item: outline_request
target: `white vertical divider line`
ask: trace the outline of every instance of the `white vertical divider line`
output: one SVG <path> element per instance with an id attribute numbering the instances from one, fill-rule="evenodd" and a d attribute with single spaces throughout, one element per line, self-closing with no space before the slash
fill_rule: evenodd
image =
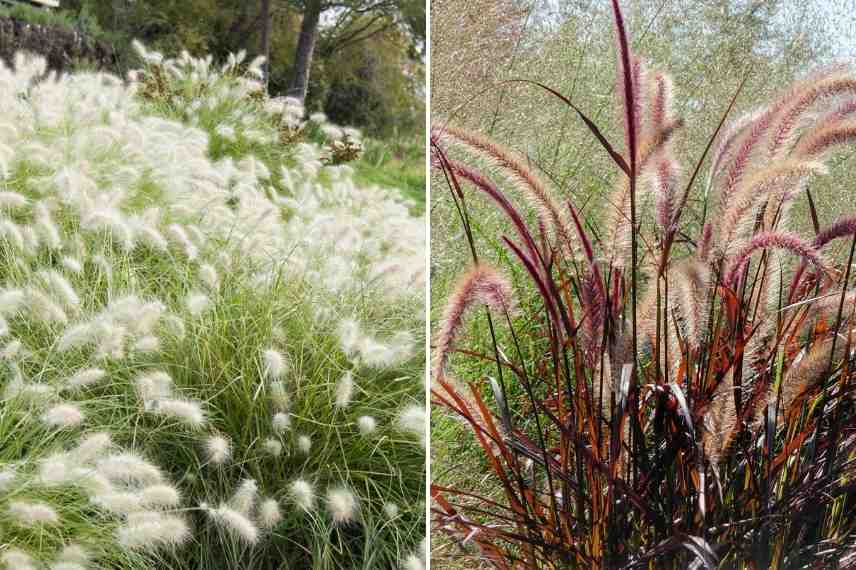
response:
<path id="1" fill-rule="evenodd" d="M 431 569 L 431 498 L 430 494 L 431 472 L 431 423 L 430 384 L 431 372 L 430 368 L 431 358 L 431 327 L 430 310 L 431 288 L 431 226 L 430 222 L 431 198 L 430 136 L 431 114 L 431 1 L 426 0 L 426 39 L 425 52 L 426 56 L 425 123 L 425 235 L 426 242 L 425 269 L 426 274 L 425 303 L 425 369 L 424 373 L 426 422 L 425 439 L 425 525 L 426 535 L 425 562 L 427 570 Z"/>

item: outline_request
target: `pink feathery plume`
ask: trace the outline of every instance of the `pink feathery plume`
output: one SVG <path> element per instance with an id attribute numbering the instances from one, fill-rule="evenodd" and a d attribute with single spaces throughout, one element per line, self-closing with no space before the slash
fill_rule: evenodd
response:
<path id="1" fill-rule="evenodd" d="M 840 219 L 819 233 L 816 237 L 814 243 L 815 248 L 820 249 L 833 240 L 850 235 L 856 234 L 856 217 L 846 217 Z"/>
<path id="2" fill-rule="evenodd" d="M 666 75 L 659 73 L 654 77 L 655 87 L 655 95 L 652 103 L 651 116 L 655 129 L 662 128 L 668 119 L 667 115 L 669 107 L 669 102 L 671 98 L 671 86 Z"/>
<path id="3" fill-rule="evenodd" d="M 576 209 L 569 202 L 568 206 L 584 251 L 590 270 L 585 276 L 580 292 L 580 299 L 585 315 L 584 325 L 590 348 L 587 354 L 591 355 L 597 353 L 594 349 L 596 344 L 599 339 L 598 332 L 601 328 L 604 318 L 606 292 L 599 268 L 594 258 L 594 253 L 590 241 L 584 231 Z"/>
<path id="4" fill-rule="evenodd" d="M 837 361 L 847 354 L 848 344 L 844 342 L 834 343 L 830 338 L 822 342 L 816 342 L 804 356 L 788 370 L 782 382 L 781 399 L 779 407 L 781 416 L 787 417 L 793 405 L 800 402 L 805 395 L 823 379 L 825 374 L 829 373 L 831 361 Z M 777 394 L 771 390 L 767 395 L 767 404 L 775 403 L 777 399 Z"/>
<path id="5" fill-rule="evenodd" d="M 592 272 L 586 272 L 581 281 L 579 293 L 581 306 L 583 310 L 583 319 L 582 323 L 583 335 L 587 347 L 584 353 L 588 366 L 593 367 L 599 354 L 598 346 L 601 340 L 601 330 L 604 319 L 604 300 L 601 283 L 595 283 L 596 278 Z"/>
<path id="6" fill-rule="evenodd" d="M 841 104 L 838 108 L 824 116 L 823 118 L 818 121 L 814 129 L 816 131 L 820 130 L 833 125 L 846 119 L 852 114 L 856 113 L 856 99 L 851 99 Z"/>
<path id="7" fill-rule="evenodd" d="M 674 229 L 676 192 L 677 186 L 677 166 L 674 160 L 668 156 L 664 156 L 657 164 L 655 176 L 655 198 L 657 217 L 657 221 L 664 236 L 668 236 Z"/>
<path id="8" fill-rule="evenodd" d="M 704 225 L 700 242 L 698 246 L 698 256 L 702 261 L 706 261 L 710 254 L 710 247 L 712 243 L 713 227 L 709 222 Z"/>
<path id="9" fill-rule="evenodd" d="M 814 157 L 822 154 L 835 146 L 847 144 L 856 140 L 856 121 L 848 121 L 830 125 L 825 128 L 817 130 L 800 139 L 793 151 L 795 155 L 806 158 Z"/>
<path id="10" fill-rule="evenodd" d="M 618 91 L 622 98 L 624 109 L 625 133 L 626 144 L 628 148 L 631 178 L 635 177 L 637 156 L 637 110 L 634 81 L 634 76 L 638 77 L 641 70 L 638 66 L 634 70 L 633 59 L 631 54 L 623 17 L 618 0 L 612 0 L 613 13 L 619 52 L 619 58 L 621 62 Z"/>
<path id="11" fill-rule="evenodd" d="M 802 82 L 788 91 L 750 123 L 751 128 L 735 151 L 724 185 L 720 194 L 720 204 L 725 206 L 741 179 L 757 147 L 771 128 L 775 128 L 770 148 L 776 148 L 783 143 L 798 118 L 804 110 L 819 98 L 851 89 L 853 79 L 845 79 L 829 81 L 829 76 L 840 72 L 841 68 L 834 68 L 817 74 Z M 775 127 L 776 120 L 784 115 Z"/>
<path id="12" fill-rule="evenodd" d="M 544 258 L 520 214 L 506 197 L 497 188 L 494 184 L 475 170 L 459 162 L 449 159 L 444 153 L 441 146 L 434 144 L 433 148 L 444 171 L 449 172 L 453 178 L 466 180 L 485 193 L 507 214 L 519 236 L 524 242 L 526 251 L 522 250 L 512 241 L 503 235 L 502 239 L 521 262 L 534 281 L 545 302 L 547 309 L 556 324 L 565 324 L 565 328 L 569 330 L 568 323 L 561 317 L 565 314 L 559 312 L 556 305 L 556 295 L 549 285 L 552 279 L 549 273 L 550 260 Z"/>
<path id="13" fill-rule="evenodd" d="M 712 397 L 712 401 L 705 416 L 705 423 L 707 427 L 702 436 L 702 444 L 706 455 L 712 464 L 717 464 L 721 458 L 727 454 L 734 438 L 734 428 L 737 418 L 733 395 L 733 370 L 729 369 L 725 377 L 721 380 Z"/>
<path id="14" fill-rule="evenodd" d="M 750 175 L 734 193 L 726 207 L 719 212 L 717 223 L 718 229 L 716 243 L 717 250 L 727 251 L 741 234 L 747 224 L 753 217 L 753 211 L 758 205 L 771 198 L 782 201 L 790 200 L 807 178 L 814 173 L 823 171 L 823 166 L 819 163 L 804 161 L 778 160 Z"/>
<path id="15" fill-rule="evenodd" d="M 504 211 L 511 221 L 517 233 L 523 241 L 530 256 L 533 261 L 539 261 L 542 268 L 545 262 L 537 245 L 521 215 L 506 197 L 493 183 L 473 168 L 444 156 L 438 156 L 437 168 L 447 168 L 456 176 L 471 183 L 478 189 L 485 193 Z"/>
<path id="16" fill-rule="evenodd" d="M 806 111 L 820 99 L 838 96 L 847 93 L 856 94 L 856 79 L 849 77 L 842 77 L 833 75 L 812 82 L 783 110 L 777 126 L 771 137 L 769 146 L 771 155 L 783 145 L 797 125 L 801 116 Z"/>
<path id="17" fill-rule="evenodd" d="M 612 0 L 612 4 L 616 34 L 618 41 L 620 59 L 623 78 L 623 88 L 619 89 L 623 95 L 625 115 L 625 132 L 629 158 L 629 188 L 631 217 L 631 291 L 630 295 L 631 305 L 631 329 L 634 359 L 639 353 L 638 348 L 638 314 L 637 307 L 638 287 L 637 278 L 636 189 L 638 170 L 637 154 L 638 134 L 636 129 L 637 121 L 636 95 L 633 83 L 633 70 L 631 64 L 632 59 L 623 17 L 618 0 Z"/>
<path id="18" fill-rule="evenodd" d="M 814 247 L 818 250 L 820 250 L 832 241 L 844 237 L 856 234 L 856 217 L 843 217 L 838 220 L 817 234 L 813 243 Z M 806 266 L 805 260 L 803 260 L 793 275 L 790 286 L 789 302 L 792 301 L 797 291 Z"/>
<path id="19" fill-rule="evenodd" d="M 643 110 L 642 109 L 643 100 L 642 93 L 642 85 L 644 80 L 645 70 L 645 66 L 641 58 L 631 54 L 632 68 L 632 81 L 634 97 L 633 101 L 634 105 L 634 112 L 635 122 L 633 130 L 637 133 L 637 138 L 642 131 L 641 128 Z"/>
<path id="20" fill-rule="evenodd" d="M 718 138 L 719 142 L 712 156 L 710 172 L 710 178 L 715 177 L 719 172 L 722 163 L 739 137 L 745 133 L 747 129 L 751 127 L 758 115 L 751 113 L 743 116 L 738 119 L 733 123 L 729 125 L 728 129 L 722 132 Z"/>
<path id="21" fill-rule="evenodd" d="M 767 231 L 756 234 L 748 243 L 735 254 L 725 274 L 724 284 L 729 285 L 734 285 L 740 273 L 748 263 L 752 254 L 758 250 L 774 248 L 786 250 L 802 258 L 824 272 L 829 272 L 820 254 L 813 244 L 804 240 L 795 234 L 784 232 Z"/>
<path id="22" fill-rule="evenodd" d="M 751 123 L 751 127 L 736 150 L 726 177 L 719 199 L 722 209 L 726 206 L 742 177 L 750 160 L 753 152 L 771 125 L 774 118 L 779 109 L 773 106 Z"/>
<path id="23" fill-rule="evenodd" d="M 432 140 L 448 140 L 453 144 L 459 145 L 500 168 L 535 208 L 542 223 L 561 241 L 565 251 L 572 255 L 571 242 L 571 235 L 564 216 L 550 189 L 525 163 L 523 157 L 499 145 L 490 139 L 457 127 L 445 126 L 441 128 L 433 128 L 431 132 Z"/>
<path id="24" fill-rule="evenodd" d="M 433 364 L 432 377 L 435 381 L 443 378 L 450 352 L 464 322 L 465 315 L 469 308 L 477 304 L 485 305 L 495 311 L 507 311 L 511 305 L 512 288 L 507 279 L 494 269 L 481 264 L 474 267 L 460 279 L 446 306 L 435 341 L 435 355 Z"/>

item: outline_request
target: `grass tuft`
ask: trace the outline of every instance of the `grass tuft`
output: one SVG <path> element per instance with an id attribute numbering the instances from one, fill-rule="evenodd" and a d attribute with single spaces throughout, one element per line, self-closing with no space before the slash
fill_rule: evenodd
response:
<path id="1" fill-rule="evenodd" d="M 424 283 L 424 224 L 393 191 L 357 184 L 352 166 L 326 160 L 337 140 L 359 140 L 359 133 L 305 115 L 296 101 L 267 98 L 257 80 L 258 64 L 234 55 L 221 67 L 209 59 L 169 58 L 136 46 L 146 65 L 126 82 L 101 72 L 45 76 L 45 60 L 20 54 L 13 67 L 0 66 L 0 189 L 5 197 L 0 215 L 0 314 L 5 324 L 0 345 L 0 561 L 11 568 L 75 562 L 91 568 L 395 568 L 416 550 L 424 532 L 424 441 L 399 419 L 422 400 L 424 360 L 420 346 Z M 322 498 L 344 487 L 350 494 L 329 504 Z M 346 376 L 352 378 L 347 399 L 335 387 Z M 344 344 L 340 326 L 352 322 L 354 337 Z"/>
<path id="2" fill-rule="evenodd" d="M 837 149 L 852 142 L 849 114 L 853 69 L 841 66 L 805 77 L 766 106 L 722 130 L 723 119 L 679 195 L 684 178 L 674 150 L 684 122 L 673 113 L 670 80 L 631 53 L 618 2 L 613 2 L 619 59 L 616 113 L 623 118 L 625 149 L 621 156 L 584 113 L 560 93 L 614 160 L 614 186 L 604 223 L 586 218 L 585 211 L 538 177 L 533 167 L 485 137 L 450 127 L 432 131 L 432 165 L 445 179 L 475 266 L 461 278 L 436 329 L 432 401 L 471 430 L 479 463 L 454 467 L 486 471 L 481 485 L 432 485 L 434 532 L 448 534 L 466 552 L 496 568 L 759 568 L 822 567 L 856 560 L 852 480 L 856 458 L 856 411 L 853 398 L 854 308 L 849 277 L 856 237 L 847 218 L 806 238 L 791 231 L 790 207 Z M 509 278 L 479 260 L 479 220 L 469 213 L 473 193 L 487 198 L 507 220 L 511 233 L 500 237 L 508 250 L 497 257 Z M 714 149 L 703 202 L 711 201 L 711 212 L 690 212 L 688 197 L 709 149 Z M 488 312 L 467 348 L 462 321 L 475 308 Z M 852 239 L 851 254 L 845 265 L 824 249 L 835 238 Z M 480 290 L 504 291 L 487 298 Z M 701 229 L 690 214 L 703 217 Z"/>

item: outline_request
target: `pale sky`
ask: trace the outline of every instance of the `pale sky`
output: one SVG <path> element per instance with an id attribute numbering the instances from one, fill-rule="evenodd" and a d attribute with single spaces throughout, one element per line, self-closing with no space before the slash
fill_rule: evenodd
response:
<path id="1" fill-rule="evenodd" d="M 856 58 L 856 0 L 815 0 L 821 9 L 828 11 L 829 15 L 827 23 L 830 35 L 834 38 L 834 43 L 838 57 L 851 57 Z"/>

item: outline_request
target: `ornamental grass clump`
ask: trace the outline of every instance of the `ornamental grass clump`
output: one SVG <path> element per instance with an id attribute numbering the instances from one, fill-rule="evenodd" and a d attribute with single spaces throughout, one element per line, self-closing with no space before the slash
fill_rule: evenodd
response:
<path id="1" fill-rule="evenodd" d="M 434 531 L 450 534 L 496 568 L 641 567 L 760 568 L 856 566 L 856 493 L 856 422 L 853 369 L 856 300 L 851 277 L 856 236 L 856 218 L 845 216 L 827 228 L 820 227 L 809 188 L 811 177 L 826 174 L 829 154 L 856 140 L 856 73 L 847 65 L 821 70 L 798 82 L 771 103 L 735 121 L 729 119 L 739 88 L 702 156 L 690 169 L 679 165 L 674 148 L 684 126 L 673 110 L 671 80 L 630 51 L 618 2 L 613 2 L 618 60 L 616 91 L 624 135 L 621 146 L 610 142 L 580 108 L 551 88 L 535 83 L 571 106 L 615 163 L 614 186 L 599 224 L 539 175 L 526 159 L 481 135 L 441 124 L 432 130 L 432 164 L 446 181 L 467 236 L 474 265 L 460 280 L 436 329 L 432 376 L 432 401 L 462 420 L 475 437 L 494 482 L 479 488 L 432 485 Z M 509 220 L 510 234 L 502 236 L 511 265 L 506 272 L 480 261 L 467 205 L 472 190 L 493 202 Z M 487 351 L 461 345 L 467 315 L 486 311 Z M 806 237 L 790 230 L 796 198 L 806 198 L 815 233 Z M 846 239 L 845 257 L 835 256 L 830 245 Z M 697 193 L 703 207 L 689 214 L 689 197 Z M 512 273 L 523 274 L 530 285 L 512 287 Z"/>
<path id="2" fill-rule="evenodd" d="M 424 447 L 420 438 L 400 425 L 400 416 L 422 400 L 424 366 L 419 343 L 424 311 L 424 225 L 392 191 L 357 186 L 348 164 L 324 165 L 324 132 L 341 132 L 322 117 L 307 119 L 296 101 L 268 98 L 257 79 L 259 62 L 245 66 L 237 55 L 222 68 L 185 54 L 173 61 L 137 45 L 146 66 L 125 81 L 103 73 L 47 74 L 44 59 L 20 54 L 10 67 L 0 65 L 0 374 L 0 568 L 134 569 L 395 567 L 403 563 L 424 536 Z M 339 336 L 343 322 L 355 332 L 346 346 Z M 386 514 L 390 501 L 401 507 L 394 522 Z M 349 490 L 332 503 L 322 498 Z M 367 436 L 365 416 L 376 420 Z"/>

